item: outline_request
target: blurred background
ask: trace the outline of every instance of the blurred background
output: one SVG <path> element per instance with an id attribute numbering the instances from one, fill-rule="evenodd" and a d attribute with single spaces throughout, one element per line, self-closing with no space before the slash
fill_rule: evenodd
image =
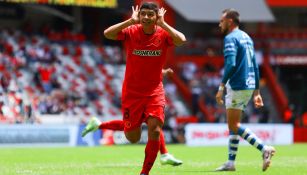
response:
<path id="1" fill-rule="evenodd" d="M 140 4 L 141 0 L 94 0 L 90 1 L 72 0 L 6 0 L 0 2 L 0 145 L 66 145 L 70 146 L 81 145 L 101 145 L 124 144 L 126 140 L 121 132 L 102 131 L 81 139 L 80 132 L 91 116 L 98 116 L 102 121 L 121 119 L 121 89 L 125 68 L 125 54 L 120 42 L 107 40 L 101 32 L 108 27 L 129 18 L 131 14 L 131 6 Z M 222 10 L 232 7 L 241 13 L 241 23 L 240 28 L 244 30 L 253 38 L 256 50 L 257 60 L 260 66 L 260 86 L 265 106 L 256 110 L 250 102 L 241 120 L 261 129 L 257 132 L 263 140 L 277 144 L 278 140 L 290 137 L 288 144 L 295 142 L 307 142 L 307 62 L 307 1 L 295 0 L 214 0 L 159 0 L 159 4 L 167 9 L 166 20 L 169 24 L 185 34 L 188 41 L 184 46 L 170 49 L 166 68 L 171 67 L 176 74 L 163 78 L 167 99 L 167 105 L 165 111 L 165 134 L 167 143 L 186 143 L 190 141 L 189 133 L 197 138 L 213 140 L 210 134 L 226 139 L 227 132 L 224 106 L 218 106 L 215 101 L 215 95 L 222 77 L 224 60 L 222 53 L 223 37 L 220 33 L 218 25 Z M 204 131 L 187 131 L 187 126 L 223 126 L 223 131 L 216 130 Z M 291 127 L 288 133 L 277 137 L 277 133 L 282 133 L 284 127 L 278 128 L 277 126 Z M 270 126 L 267 130 L 261 130 L 262 126 Z M 146 142 L 146 133 L 141 141 Z"/>

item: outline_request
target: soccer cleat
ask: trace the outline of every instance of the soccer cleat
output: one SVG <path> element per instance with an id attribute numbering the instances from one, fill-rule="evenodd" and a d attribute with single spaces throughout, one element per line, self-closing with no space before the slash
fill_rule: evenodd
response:
<path id="1" fill-rule="evenodd" d="M 101 123 L 98 118 L 94 117 L 92 117 L 89 122 L 86 126 L 82 132 L 82 137 L 83 137 L 90 132 L 92 132 L 96 131 L 99 127 L 100 123 Z"/>
<path id="2" fill-rule="evenodd" d="M 216 171 L 235 171 L 236 170 L 234 164 L 235 163 L 231 163 L 227 162 L 225 163 L 219 167 L 214 170 Z"/>
<path id="3" fill-rule="evenodd" d="M 177 159 L 172 155 L 168 153 L 164 154 L 163 153 L 160 157 L 160 161 L 162 165 L 166 165 L 169 164 L 167 165 L 177 166 L 181 165 L 183 163 L 182 161 Z"/>
<path id="4" fill-rule="evenodd" d="M 270 166 L 271 162 L 272 155 L 273 157 L 276 151 L 274 147 L 270 146 L 268 146 L 264 151 L 262 156 L 263 158 L 263 164 L 262 171 L 266 171 L 269 166 Z"/>

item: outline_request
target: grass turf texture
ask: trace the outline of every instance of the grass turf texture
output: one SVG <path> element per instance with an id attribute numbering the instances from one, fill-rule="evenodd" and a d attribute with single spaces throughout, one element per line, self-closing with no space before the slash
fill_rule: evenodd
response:
<path id="1" fill-rule="evenodd" d="M 0 148 L 0 174 L 3 175 L 138 175 L 141 169 L 144 156 L 144 145 L 128 145 L 124 146 L 87 147 L 65 148 Z M 227 146 L 211 147 L 189 147 L 182 145 L 168 145 L 169 152 L 185 162 L 182 166 L 174 167 L 166 165 L 162 166 L 159 161 L 159 155 L 151 172 L 152 175 L 199 175 L 203 174 L 210 175 L 222 175 L 226 174 L 247 175 L 256 175 L 263 174 L 261 169 L 262 165 L 261 153 L 251 146 L 240 146 L 237 157 L 236 168 L 237 172 L 214 172 L 214 169 L 226 161 L 227 157 Z M 277 153 L 273 158 L 273 165 L 264 173 L 271 175 L 307 175 L 307 144 L 296 144 L 289 146 L 276 146 Z"/>

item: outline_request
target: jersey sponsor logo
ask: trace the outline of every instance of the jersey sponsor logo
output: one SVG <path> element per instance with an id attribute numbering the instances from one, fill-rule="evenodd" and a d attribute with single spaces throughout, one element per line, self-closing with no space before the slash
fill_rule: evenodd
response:
<path id="1" fill-rule="evenodd" d="M 127 121 L 125 121 L 124 126 L 125 124 L 125 128 L 130 128 L 131 126 L 131 122 Z"/>
<path id="2" fill-rule="evenodd" d="M 133 50 L 133 54 L 135 55 L 142 56 L 161 56 L 162 52 L 162 50 Z"/>

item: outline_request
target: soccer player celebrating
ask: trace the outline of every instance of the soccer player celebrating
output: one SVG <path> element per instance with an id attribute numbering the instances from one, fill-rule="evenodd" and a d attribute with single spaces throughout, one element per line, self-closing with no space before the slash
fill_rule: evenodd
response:
<path id="1" fill-rule="evenodd" d="M 93 117 L 85 128 L 82 133 L 82 137 L 83 137 L 88 133 L 94 131 L 95 131 L 99 128 L 104 129 L 108 129 L 112 130 L 123 131 L 124 129 L 124 125 L 123 121 L 114 120 L 109 122 L 106 122 L 102 123 L 98 118 L 94 117 Z M 160 157 L 160 161 L 162 165 L 167 165 L 178 166 L 182 164 L 183 163 L 181 160 L 177 159 L 171 154 L 170 155 L 166 147 L 164 135 L 162 130 L 161 129 L 160 138 L 160 147 L 159 151 L 161 155 Z M 168 69 L 162 69 L 162 75 L 165 76 L 172 76 L 174 72 L 171 68 L 166 68 Z"/>
<path id="2" fill-rule="evenodd" d="M 164 20 L 164 16 L 167 11 L 163 8 L 159 8 L 155 2 L 145 2 L 139 7 L 132 7 L 132 15 L 130 19 L 114 25 L 108 28 L 104 32 L 106 38 L 114 40 L 122 40 L 125 46 L 127 59 L 125 76 L 122 91 L 122 106 L 123 120 L 118 120 L 101 123 L 94 119 L 88 124 L 83 133 L 84 135 L 91 131 L 97 130 L 97 128 L 103 129 L 124 130 L 125 136 L 131 143 L 135 143 L 139 141 L 141 134 L 141 125 L 143 121 L 148 125 L 148 141 L 145 150 L 145 157 L 142 170 L 140 175 L 148 175 L 154 163 L 161 144 L 165 144 L 163 140 L 162 126 L 164 122 L 164 116 L 165 96 L 162 81 L 162 69 L 166 59 L 167 49 L 173 45 L 179 46 L 185 43 L 186 39 L 183 34 L 167 24 Z"/>
<path id="3" fill-rule="evenodd" d="M 218 171 L 235 171 L 235 166 L 234 164 L 239 143 L 239 138 L 241 137 L 247 141 L 261 152 L 263 157 L 263 163 L 262 170 L 266 171 L 271 162 L 271 157 L 275 154 L 275 149 L 271 146 L 264 145 L 260 139 L 250 130 L 241 126 L 240 121 L 241 115 L 252 95 L 255 108 L 263 107 L 263 103 L 259 88 L 259 70 L 256 62 L 253 43 L 252 39 L 243 31 L 238 28 L 239 24 L 239 13 L 233 9 L 225 9 L 223 12 L 219 25 L 222 33 L 226 35 L 224 39 L 224 59 L 225 57 L 224 75 L 216 96 L 216 100 L 219 105 L 223 104 L 224 102 L 222 98 L 225 87 L 226 87 L 227 91 L 225 98 L 226 113 L 228 125 L 230 132 L 228 150 L 229 152 L 228 157 L 228 161 L 220 167 L 215 170 Z"/>

